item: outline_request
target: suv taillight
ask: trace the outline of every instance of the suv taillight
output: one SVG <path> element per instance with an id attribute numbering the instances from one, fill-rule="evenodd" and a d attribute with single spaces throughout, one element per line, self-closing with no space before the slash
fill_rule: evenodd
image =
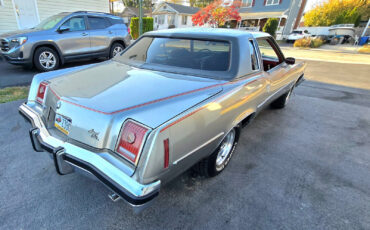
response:
<path id="1" fill-rule="evenodd" d="M 36 101 L 40 103 L 41 104 L 43 104 L 44 100 L 44 96 L 45 96 L 48 85 L 48 83 L 46 82 L 41 82 L 39 86 L 36 98 Z"/>
<path id="2" fill-rule="evenodd" d="M 137 123 L 132 121 L 129 121 L 124 124 L 124 126 L 121 131 L 121 135 L 119 138 L 118 143 L 116 148 L 116 152 L 117 152 L 131 162 L 136 165 L 142 148 L 145 140 L 146 135 L 148 131 L 148 128 L 144 127 L 141 125 Z"/>

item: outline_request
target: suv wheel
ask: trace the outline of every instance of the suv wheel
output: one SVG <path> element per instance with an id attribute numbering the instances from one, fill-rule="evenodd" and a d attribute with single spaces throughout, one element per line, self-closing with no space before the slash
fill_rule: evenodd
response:
<path id="1" fill-rule="evenodd" d="M 122 44 L 118 43 L 114 43 L 111 48 L 110 50 L 110 54 L 109 58 L 112 58 L 123 51 L 124 50 L 124 46 Z"/>
<path id="2" fill-rule="evenodd" d="M 37 49 L 34 55 L 34 63 L 37 69 L 41 71 L 50 71 L 58 69 L 59 65 L 59 57 L 56 51 L 50 48 L 46 47 L 42 47 Z"/>

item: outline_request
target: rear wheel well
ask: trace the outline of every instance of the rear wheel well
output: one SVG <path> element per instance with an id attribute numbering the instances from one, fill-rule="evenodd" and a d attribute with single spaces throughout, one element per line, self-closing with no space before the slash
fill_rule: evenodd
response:
<path id="1" fill-rule="evenodd" d="M 241 121 L 241 126 L 242 128 L 248 125 L 255 116 L 255 113 L 253 113 L 249 115 Z"/>
<path id="2" fill-rule="evenodd" d="M 112 42 L 111 47 L 116 43 L 121 44 L 125 49 L 126 47 L 126 46 L 124 42 L 125 41 L 120 40 L 116 40 Z"/>

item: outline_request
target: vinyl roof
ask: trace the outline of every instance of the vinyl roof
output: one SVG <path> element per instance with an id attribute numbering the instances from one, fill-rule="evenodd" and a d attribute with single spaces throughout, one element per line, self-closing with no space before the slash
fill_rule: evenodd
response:
<path id="1" fill-rule="evenodd" d="M 233 29 L 213 28 L 196 28 L 192 27 L 194 28 L 187 28 L 171 29 L 152 31 L 144 34 L 147 35 L 151 35 L 175 37 L 183 37 L 206 38 L 211 38 L 209 39 L 216 37 L 220 38 L 225 37 L 223 38 L 232 37 L 248 37 L 252 36 L 256 38 L 270 36 L 269 34 L 262 32 L 253 32 L 242 30 Z"/>

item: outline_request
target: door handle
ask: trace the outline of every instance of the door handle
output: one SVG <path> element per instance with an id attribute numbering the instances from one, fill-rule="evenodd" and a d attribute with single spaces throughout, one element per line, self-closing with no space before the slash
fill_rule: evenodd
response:
<path id="1" fill-rule="evenodd" d="M 114 33 L 112 31 L 108 31 L 109 35 L 110 34 Z"/>
<path id="2" fill-rule="evenodd" d="M 87 36 L 88 34 L 84 32 L 83 31 L 82 36 Z"/>

